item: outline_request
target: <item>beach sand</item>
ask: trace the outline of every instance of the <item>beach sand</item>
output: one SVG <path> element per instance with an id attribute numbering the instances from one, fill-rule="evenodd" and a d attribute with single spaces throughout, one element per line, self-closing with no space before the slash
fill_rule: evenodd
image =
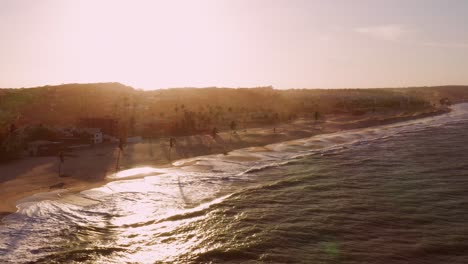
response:
<path id="1" fill-rule="evenodd" d="M 57 157 L 30 157 L 0 165 L 0 218 L 16 210 L 16 204 L 22 199 L 38 193 L 59 190 L 75 192 L 99 186 L 113 180 L 111 176 L 120 170 L 146 166 L 168 167 L 176 160 L 211 154 L 224 153 L 237 149 L 248 147 L 258 147 L 259 151 L 266 151 L 262 146 L 274 143 L 308 137 L 319 134 L 330 133 L 346 129 L 352 129 L 386 124 L 445 113 L 449 109 L 441 109 L 429 112 L 421 112 L 405 114 L 397 113 L 378 114 L 358 116 L 341 115 L 329 116 L 326 121 L 316 122 L 312 120 L 301 119 L 294 122 L 265 127 L 242 129 L 233 134 L 229 132 L 222 132 L 214 139 L 209 135 L 196 135 L 177 138 L 175 147 L 170 151 L 168 138 L 148 140 L 138 143 L 128 144 L 121 154 L 116 144 L 105 144 L 76 150 L 66 155 L 65 161 L 61 166 L 61 176 L 59 176 L 59 161 Z M 231 159 L 251 159 L 255 157 L 232 156 Z"/>

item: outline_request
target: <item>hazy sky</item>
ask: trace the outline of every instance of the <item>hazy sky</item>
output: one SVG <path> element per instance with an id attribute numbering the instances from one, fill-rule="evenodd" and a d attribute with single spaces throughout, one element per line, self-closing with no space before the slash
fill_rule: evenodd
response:
<path id="1" fill-rule="evenodd" d="M 458 0 L 335 0 L 277 0 L 194 0 L 180 1 L 54 0 L 0 0 L 0 87 L 24 87 L 75 82 L 98 82 L 117 81 L 139 88 L 150 89 L 172 87 L 214 86 L 241 87 L 272 85 L 277 88 L 382 87 L 451 84 L 468 84 L 468 1 Z"/>

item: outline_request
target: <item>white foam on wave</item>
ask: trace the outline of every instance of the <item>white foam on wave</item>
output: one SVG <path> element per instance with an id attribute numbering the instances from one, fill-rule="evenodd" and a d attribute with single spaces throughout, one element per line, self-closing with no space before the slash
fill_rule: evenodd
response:
<path id="1" fill-rule="evenodd" d="M 166 168 L 145 167 L 128 169 L 109 176 L 109 179 L 116 180 L 101 187 L 84 191 L 77 195 L 90 202 L 82 202 L 86 205 L 95 203 L 112 194 L 126 192 L 151 192 L 162 184 L 167 184 L 176 177 L 193 177 L 196 168 L 200 175 L 204 175 L 208 177 L 243 177 L 254 172 L 268 168 L 282 166 L 296 159 L 311 155 L 327 153 L 338 150 L 357 144 L 367 144 L 372 141 L 391 137 L 425 128 L 429 122 L 436 120 L 444 120 L 440 117 L 430 117 L 423 119 L 406 121 L 401 123 L 391 124 L 378 127 L 365 128 L 318 135 L 308 138 L 267 145 L 260 150 L 256 146 L 232 151 L 226 155 L 219 154 L 195 157 L 173 162 L 174 167 Z M 56 194 L 43 197 L 33 196 L 27 201 L 20 201 L 17 207 L 22 208 L 29 206 L 34 202 L 60 200 Z M 457 107 L 451 114 L 452 122 L 455 117 L 464 116 L 456 112 L 463 112 L 464 108 Z M 61 199 L 65 203 L 73 200 Z M 165 179 L 166 183 L 161 183 L 161 179 Z M 19 210 L 20 214 L 25 210 Z"/>
<path id="2" fill-rule="evenodd" d="M 0 244 L 10 245 L 5 252 L 10 260 L 22 255 L 27 260 L 30 253 L 20 247 L 24 244 L 34 248 L 37 235 L 47 228 L 54 229 L 66 228 L 73 225 L 93 225 L 99 227 L 105 222 L 113 226 L 136 225 L 145 221 L 175 221 L 192 217 L 207 208 L 222 201 L 239 188 L 250 186 L 258 171 L 274 167 L 280 167 L 288 163 L 310 155 L 329 155 L 362 144 L 371 144 L 375 140 L 385 140 L 396 137 L 432 126 L 443 126 L 467 121 L 468 104 L 454 106 L 454 111 L 446 115 L 369 128 L 351 130 L 319 135 L 308 138 L 273 144 L 261 148 L 253 147 L 232 151 L 226 155 L 220 154 L 197 157 L 176 161 L 171 168 L 159 168 L 147 167 L 124 170 L 111 177 L 113 181 L 103 186 L 74 194 L 57 191 L 38 194 L 19 201 L 17 214 L 7 218 L 4 223 L 6 228 L 0 231 Z M 0 261 L 7 258 L 0 257 Z"/>

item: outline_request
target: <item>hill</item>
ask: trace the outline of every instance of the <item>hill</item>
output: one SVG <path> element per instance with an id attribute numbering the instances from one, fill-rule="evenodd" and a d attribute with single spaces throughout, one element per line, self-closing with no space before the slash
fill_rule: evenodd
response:
<path id="1" fill-rule="evenodd" d="M 441 99 L 446 98 L 454 102 L 468 100 L 468 86 L 453 86 L 365 89 L 301 89 L 277 90 L 270 87 L 246 88 L 186 88 L 143 91 L 118 83 L 93 83 L 89 84 L 69 84 L 17 89 L 0 89 L 0 125 L 5 132 L 12 123 L 17 127 L 41 124 L 47 126 L 76 126 L 80 118 L 93 117 L 104 117 L 119 120 L 119 130 L 126 134 L 151 134 L 152 125 L 163 124 L 182 127 L 186 130 L 195 130 L 214 126 L 227 127 L 231 119 L 248 124 L 254 122 L 258 123 L 289 120 L 294 117 L 309 116 L 318 111 L 321 115 L 336 114 L 347 114 L 358 115 L 373 111 L 410 111 L 438 106 Z"/>

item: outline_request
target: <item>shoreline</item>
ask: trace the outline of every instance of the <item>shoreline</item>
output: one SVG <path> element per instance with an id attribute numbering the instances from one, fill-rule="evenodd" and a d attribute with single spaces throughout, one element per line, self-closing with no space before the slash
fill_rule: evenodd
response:
<path id="1" fill-rule="evenodd" d="M 370 127 L 414 120 L 447 113 L 452 110 L 448 108 L 440 108 L 429 111 L 395 115 L 366 115 L 358 117 L 348 116 L 331 116 L 326 121 L 316 122 L 304 119 L 291 123 L 277 124 L 275 133 L 273 130 L 274 126 L 256 128 L 240 129 L 237 134 L 233 135 L 229 132 L 222 132 L 214 139 L 207 135 L 199 135 L 182 137 L 178 138 L 175 149 L 169 154 L 167 139 L 161 139 L 128 145 L 120 158 L 119 171 L 143 166 L 170 167 L 174 161 L 199 156 L 224 153 L 248 147 L 256 147 L 340 131 Z M 0 219 L 17 211 L 17 204 L 22 200 L 39 193 L 62 190 L 68 193 L 74 193 L 100 186 L 120 179 L 108 177 L 116 172 L 116 162 L 118 154 L 116 145 L 104 145 L 98 147 L 81 150 L 67 156 L 62 169 L 65 177 L 58 177 L 58 163 L 56 157 L 42 157 L 28 158 L 5 164 L 0 165 L 2 172 L 0 179 L 0 189 L 5 190 L 0 193 L 0 198 L 3 202 L 0 206 Z"/>

